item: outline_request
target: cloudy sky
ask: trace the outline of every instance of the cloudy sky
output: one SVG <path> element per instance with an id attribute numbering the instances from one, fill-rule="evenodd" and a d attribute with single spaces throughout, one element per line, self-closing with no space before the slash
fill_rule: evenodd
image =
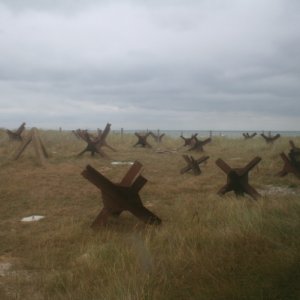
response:
<path id="1" fill-rule="evenodd" d="M 127 0 L 0 0 L 0 127 L 15 128 L 24 120 L 29 127 L 74 129 L 104 127 L 107 121 L 112 123 L 112 128 L 139 129 L 149 128 L 153 129 L 238 130 L 300 130 L 300 0 L 294 0 Z"/>

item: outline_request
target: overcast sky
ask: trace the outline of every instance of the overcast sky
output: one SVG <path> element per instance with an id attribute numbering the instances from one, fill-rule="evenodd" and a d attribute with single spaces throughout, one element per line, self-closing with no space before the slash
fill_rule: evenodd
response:
<path id="1" fill-rule="evenodd" d="M 0 0 L 0 127 L 17 128 L 24 120 L 29 127 L 74 129 L 79 128 L 103 128 L 107 122 L 112 122 L 112 129 L 143 129 L 147 128 L 211 130 L 300 130 L 300 0 L 294 0 L 143 0 L 101 0 L 27 0 Z"/>

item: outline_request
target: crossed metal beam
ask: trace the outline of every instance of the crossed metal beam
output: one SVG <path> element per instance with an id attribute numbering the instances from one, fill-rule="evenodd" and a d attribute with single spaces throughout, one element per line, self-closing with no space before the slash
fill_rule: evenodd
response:
<path id="1" fill-rule="evenodd" d="M 103 208 L 94 221 L 91 226 L 92 228 L 96 228 L 107 223 L 109 216 L 119 216 L 124 211 L 129 211 L 139 219 L 148 224 L 161 224 L 161 219 L 159 218 L 145 207 L 144 206 L 138 193 L 146 183 L 147 181 L 141 174 L 142 165 L 137 160 L 128 171 L 120 183 L 114 183 L 112 182 L 99 172 L 89 165 L 86 168 L 82 173 L 83 178 L 84 177 L 100 189 L 102 193 L 103 204 Z"/>
<path id="2" fill-rule="evenodd" d="M 247 131 L 246 133 L 243 133 L 244 138 L 247 140 L 247 139 L 251 139 L 257 135 L 257 133 L 255 132 L 251 134 L 250 135 Z"/>
<path id="3" fill-rule="evenodd" d="M 201 174 L 200 164 L 206 161 L 209 157 L 210 156 L 203 156 L 200 158 L 196 160 L 195 160 L 193 156 L 183 155 L 182 156 L 187 164 L 187 166 L 181 169 L 180 173 L 183 174 L 191 170 L 193 171 L 194 175 L 198 175 Z"/>
<path id="4" fill-rule="evenodd" d="M 149 132 L 145 133 L 147 134 L 143 134 L 136 132 L 135 133 L 135 134 L 138 139 L 138 141 L 132 146 L 135 147 L 139 145 L 142 147 L 147 148 L 145 147 L 152 148 L 152 146 L 147 142 L 147 138 L 153 133 Z"/>
<path id="5" fill-rule="evenodd" d="M 182 147 L 188 146 L 192 146 L 195 142 L 195 138 L 197 137 L 198 133 L 194 133 L 196 134 L 192 134 L 190 138 L 188 138 L 184 137 L 181 133 L 180 137 L 184 140 L 184 145 Z"/>
<path id="6" fill-rule="evenodd" d="M 288 156 L 283 152 L 279 154 L 284 162 L 284 165 L 282 169 L 278 174 L 278 175 L 282 177 L 287 175 L 288 173 L 292 173 L 296 176 L 300 178 L 300 148 L 296 147 L 293 141 L 291 141 L 289 142 L 292 148 L 290 150 Z"/>
<path id="7" fill-rule="evenodd" d="M 8 135 L 10 140 L 21 141 L 23 140 L 22 135 L 21 136 L 22 132 L 26 129 L 25 128 L 26 123 L 24 122 L 23 122 L 16 131 L 12 131 L 7 129 L 6 131 Z"/>
<path id="8" fill-rule="evenodd" d="M 111 124 L 107 123 L 105 128 L 104 131 L 98 130 L 98 134 L 97 137 L 94 137 L 89 134 L 87 130 L 78 130 L 74 131 L 74 134 L 84 140 L 87 144 L 86 148 L 77 155 L 79 156 L 83 155 L 86 152 L 91 152 L 92 157 L 93 156 L 97 153 L 101 155 L 103 157 L 108 157 L 105 152 L 101 149 L 104 145 L 113 151 L 117 151 L 114 148 L 107 144 L 106 139 L 110 131 Z"/>
<path id="9" fill-rule="evenodd" d="M 227 176 L 227 182 L 218 192 L 219 195 L 223 195 L 228 192 L 233 191 L 238 196 L 244 196 L 245 193 L 249 195 L 256 200 L 261 196 L 248 182 L 248 172 L 252 169 L 261 161 L 261 157 L 256 157 L 248 163 L 245 167 L 241 168 L 232 168 L 221 159 L 218 159 L 216 162 L 217 166 L 221 168 L 225 172 Z"/>
<path id="10" fill-rule="evenodd" d="M 267 136 L 263 133 L 260 135 L 265 139 L 266 143 L 271 144 L 277 139 L 280 137 L 280 134 L 276 134 L 275 136 Z"/>
<path id="11" fill-rule="evenodd" d="M 200 140 L 196 137 L 194 137 L 194 143 L 189 150 L 190 151 L 196 151 L 203 152 L 204 150 L 203 146 L 207 144 L 208 143 L 210 143 L 212 139 L 210 138 L 208 138 L 202 141 Z"/>
<path id="12" fill-rule="evenodd" d="M 150 134 L 155 140 L 157 143 L 161 143 L 162 139 L 165 135 L 165 133 L 159 134 L 161 133 L 155 134 L 151 131 Z"/>

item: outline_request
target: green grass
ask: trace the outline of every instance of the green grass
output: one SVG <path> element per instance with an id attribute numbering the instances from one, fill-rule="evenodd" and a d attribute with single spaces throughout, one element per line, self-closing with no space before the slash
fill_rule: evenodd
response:
<path id="1" fill-rule="evenodd" d="M 252 141 L 214 137 L 212 143 L 205 146 L 205 154 L 210 156 L 207 164 L 202 167 L 202 175 L 179 174 L 179 170 L 186 165 L 181 154 L 190 153 L 181 148 L 175 152 L 157 153 L 156 149 L 175 150 L 183 144 L 181 139 L 164 138 L 162 144 L 158 145 L 149 137 L 153 149 L 132 148 L 136 140 L 135 135 L 125 135 L 122 140 L 120 135 L 111 133 L 106 141 L 119 151 L 115 152 L 102 148 L 112 159 L 107 160 L 97 156 L 93 158 L 88 154 L 79 158 L 75 156 L 85 147 L 84 143 L 68 132 L 42 131 L 41 136 L 51 156 L 44 167 L 38 166 L 33 149 L 29 146 L 17 162 L 10 160 L 19 143 L 8 141 L 4 132 L 0 132 L 0 207 L 1 212 L 0 229 L 0 263 L 9 262 L 13 266 L 0 277 L 0 299 L 183 299 L 300 299 L 300 181 L 291 174 L 283 178 L 275 176 L 283 165 L 278 153 L 289 150 L 288 138 L 281 138 L 272 145 L 266 145 L 262 138 L 257 137 Z M 125 165 L 113 166 L 110 161 L 127 161 L 139 160 L 144 166 L 143 176 L 149 180 L 140 193 L 143 203 L 163 220 L 162 226 L 149 226 L 142 223 L 129 213 L 122 213 L 119 218 L 110 220 L 107 226 L 95 232 L 89 227 L 102 207 L 101 192 L 79 174 L 89 163 L 114 182 L 119 182 L 129 167 Z M 215 194 L 226 181 L 225 175 L 214 163 L 220 157 L 233 167 L 242 167 L 257 155 L 262 157 L 261 163 L 250 172 L 250 182 L 263 196 L 257 202 L 248 197 L 237 198 L 231 193 L 222 198 Z M 21 218 L 33 214 L 43 215 L 47 217 L 39 222 L 26 224 L 19 222 Z M 300 145 L 300 138 L 294 138 L 295 145 Z M 201 157 L 202 153 L 193 153 L 195 158 Z"/>

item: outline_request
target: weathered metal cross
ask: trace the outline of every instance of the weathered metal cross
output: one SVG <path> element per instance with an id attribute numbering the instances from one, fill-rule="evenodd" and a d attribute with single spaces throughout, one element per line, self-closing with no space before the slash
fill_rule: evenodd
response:
<path id="1" fill-rule="evenodd" d="M 157 143 L 161 143 L 162 139 L 165 135 L 165 133 L 160 134 L 159 132 L 159 130 L 157 134 L 154 134 L 151 130 L 150 134 L 155 140 Z"/>
<path id="2" fill-rule="evenodd" d="M 190 138 L 185 138 L 181 133 L 180 137 L 184 140 L 184 145 L 182 147 L 188 146 L 192 146 L 195 142 L 195 139 L 198 134 L 199 133 L 194 133 L 196 134 L 192 134 Z"/>
<path id="3" fill-rule="evenodd" d="M 257 135 L 257 133 L 255 132 L 251 134 L 250 135 L 247 131 L 246 133 L 243 133 L 244 138 L 247 140 L 247 139 L 251 139 Z"/>
<path id="4" fill-rule="evenodd" d="M 6 131 L 8 135 L 10 140 L 17 140 L 22 141 L 23 139 L 21 135 L 22 133 L 25 129 L 25 127 L 26 123 L 24 123 L 26 122 L 22 123 L 18 129 L 14 132 L 10 130 L 7 129 Z"/>
<path id="5" fill-rule="evenodd" d="M 300 178 L 300 148 L 296 147 L 293 141 L 290 141 L 290 144 L 292 148 L 289 153 L 288 156 L 289 156 L 288 158 L 284 152 L 280 153 L 280 155 L 283 161 L 284 161 L 284 165 L 282 169 L 278 174 L 278 175 L 282 177 L 288 174 L 288 173 L 292 173 L 296 176 Z"/>
<path id="6" fill-rule="evenodd" d="M 151 132 L 147 132 L 146 134 L 143 134 L 135 132 L 136 137 L 137 135 L 138 141 L 132 146 L 135 147 L 139 145 L 141 145 L 139 146 L 146 148 L 144 147 L 152 148 L 152 146 L 147 142 L 147 138 L 148 138 L 150 134 L 151 136 Z"/>
<path id="7" fill-rule="evenodd" d="M 260 135 L 265 139 L 266 143 L 271 144 L 277 139 L 280 137 L 280 134 L 276 134 L 275 136 L 267 136 L 263 133 Z"/>
<path id="8" fill-rule="evenodd" d="M 256 157 L 243 168 L 232 168 L 228 165 L 221 159 L 216 160 L 217 167 L 218 166 L 226 173 L 227 177 L 227 182 L 218 192 L 218 194 L 223 195 L 228 192 L 233 191 L 235 192 L 236 196 L 244 196 L 245 193 L 250 195 L 253 199 L 257 200 L 261 196 L 248 182 L 248 172 L 252 169 L 261 161 L 261 157 Z"/>
<path id="9" fill-rule="evenodd" d="M 106 138 L 108 135 L 110 131 L 111 124 L 107 123 L 107 124 L 103 132 L 98 130 L 98 136 L 96 137 L 91 137 L 87 131 L 88 130 L 76 130 L 74 133 L 76 134 L 87 143 L 87 145 L 85 149 L 78 154 L 78 157 L 82 155 L 86 152 L 91 152 L 92 157 L 93 156 L 97 153 L 104 157 L 108 157 L 105 152 L 103 152 L 101 148 L 105 146 L 114 151 L 116 151 L 113 147 L 109 146 L 106 142 Z"/>
<path id="10" fill-rule="evenodd" d="M 117 151 L 116 149 L 107 144 L 106 139 L 110 131 L 111 124 L 109 123 L 107 123 L 105 129 L 103 131 L 99 129 L 97 130 L 98 134 L 97 138 L 96 139 L 96 143 L 97 141 L 98 148 L 104 146 L 115 152 Z"/>
<path id="11" fill-rule="evenodd" d="M 129 211 L 139 219 L 148 224 L 160 224 L 161 220 L 144 206 L 138 193 L 146 183 L 148 181 L 140 174 L 141 172 L 142 166 L 137 160 L 131 167 L 120 183 L 113 183 L 99 172 L 92 167 L 88 165 L 81 175 L 84 177 L 100 189 L 102 193 L 103 207 L 101 211 L 91 226 L 95 228 L 106 224 L 109 216 L 119 216 L 122 211 Z"/>
<path id="12" fill-rule="evenodd" d="M 203 146 L 210 142 L 211 142 L 211 138 L 208 138 L 202 141 L 200 140 L 196 137 L 194 137 L 194 141 L 195 141 L 191 148 L 190 147 L 189 151 L 197 151 L 202 152 L 204 151 Z"/>
<path id="13" fill-rule="evenodd" d="M 187 163 L 187 166 L 181 169 L 180 173 L 183 174 L 191 170 L 193 171 L 194 175 L 198 175 L 201 174 L 200 164 L 203 162 L 204 162 L 210 157 L 208 156 L 203 156 L 200 158 L 196 160 L 195 160 L 193 156 L 183 155 L 183 157 Z"/>

